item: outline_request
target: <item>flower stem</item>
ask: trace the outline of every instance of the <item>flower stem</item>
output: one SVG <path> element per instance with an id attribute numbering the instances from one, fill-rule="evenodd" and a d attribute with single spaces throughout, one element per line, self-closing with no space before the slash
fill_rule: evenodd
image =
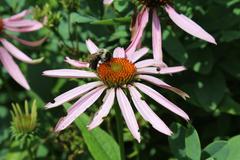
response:
<path id="1" fill-rule="evenodd" d="M 118 105 L 113 106 L 115 107 L 116 119 L 117 125 L 118 141 L 120 148 L 120 150 L 121 160 L 125 160 L 126 159 L 125 156 L 125 149 L 124 145 L 123 132 L 123 120 L 121 114 L 121 112 Z"/>

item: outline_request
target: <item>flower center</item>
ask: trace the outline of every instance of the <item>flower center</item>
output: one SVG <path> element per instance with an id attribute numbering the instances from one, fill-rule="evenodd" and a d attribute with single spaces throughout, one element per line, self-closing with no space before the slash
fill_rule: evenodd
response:
<path id="1" fill-rule="evenodd" d="M 3 30 L 3 21 L 0 17 L 0 34 Z"/>
<path id="2" fill-rule="evenodd" d="M 97 73 L 99 77 L 103 82 L 105 84 L 110 87 L 118 87 L 131 83 L 136 73 L 136 69 L 134 64 L 129 61 L 128 59 L 124 58 L 112 58 L 111 60 L 106 62 L 99 65 L 97 69 Z"/>
<path id="3" fill-rule="evenodd" d="M 171 0 L 138 0 L 139 2 L 146 6 L 150 8 L 152 8 L 164 5 L 168 4 L 170 1 Z"/>

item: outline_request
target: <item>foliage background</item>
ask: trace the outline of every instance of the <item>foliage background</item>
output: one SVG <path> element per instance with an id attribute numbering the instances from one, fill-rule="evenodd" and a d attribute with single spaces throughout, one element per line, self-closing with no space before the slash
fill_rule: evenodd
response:
<path id="1" fill-rule="evenodd" d="M 192 18 L 216 38 L 219 45 L 215 46 L 189 36 L 174 25 L 163 11 L 159 9 L 163 31 L 164 58 L 169 66 L 184 65 L 188 68 L 186 72 L 172 76 L 161 77 L 167 82 L 186 91 L 192 97 L 185 102 L 173 94 L 162 90 L 158 90 L 165 95 L 189 114 L 191 119 L 189 124 L 173 114 L 165 110 L 149 99 L 148 100 L 154 110 L 173 130 L 175 135 L 169 138 L 157 132 L 137 114 L 139 124 L 141 128 L 142 141 L 139 145 L 132 137 L 127 129 L 124 134 L 126 151 L 128 159 L 144 160 L 149 159 L 192 159 L 197 160 L 201 159 L 234 160 L 240 159 L 240 153 L 238 149 L 240 145 L 240 89 L 240 53 L 240 0 L 173 0 L 175 9 Z M 85 115 L 76 121 L 77 123 L 59 134 L 53 133 L 53 129 L 58 119 L 65 114 L 64 108 L 61 107 L 47 111 L 43 109 L 44 103 L 50 101 L 58 95 L 84 82 L 82 81 L 46 78 L 41 76 L 42 71 L 47 69 L 64 68 L 71 68 L 63 62 L 65 56 L 78 59 L 85 59 L 88 53 L 84 43 L 86 39 L 90 38 L 98 44 L 111 50 L 117 46 L 127 47 L 130 37 L 129 27 L 131 15 L 136 7 L 131 1 L 121 0 L 115 0 L 114 5 L 104 8 L 100 0 L 7 0 L 0 0 L 0 13 L 1 17 L 9 16 L 29 7 L 34 9 L 34 17 L 41 20 L 44 16 L 48 16 L 48 23 L 44 29 L 34 34 L 21 34 L 20 37 L 30 40 L 47 36 L 49 40 L 40 47 L 36 48 L 29 48 L 16 43 L 19 48 L 33 57 L 45 56 L 45 61 L 38 65 L 28 65 L 19 63 L 31 86 L 32 91 L 28 92 L 24 90 L 12 80 L 2 66 L 0 77 L 0 159 L 29 159 L 28 146 L 21 148 L 19 140 L 13 140 L 11 132 L 11 102 L 23 103 L 25 99 L 32 101 L 37 98 L 38 110 L 38 126 L 33 135 L 35 140 L 30 144 L 35 159 L 103 159 L 119 159 L 118 147 L 112 136 L 116 138 L 116 131 L 114 113 L 113 111 L 99 128 L 90 133 L 86 129 L 83 124 L 87 124 L 89 118 Z M 148 26 L 144 39 L 143 45 L 151 48 L 151 35 L 150 26 Z M 87 111 L 88 116 L 92 117 L 100 105 L 96 104 Z"/>

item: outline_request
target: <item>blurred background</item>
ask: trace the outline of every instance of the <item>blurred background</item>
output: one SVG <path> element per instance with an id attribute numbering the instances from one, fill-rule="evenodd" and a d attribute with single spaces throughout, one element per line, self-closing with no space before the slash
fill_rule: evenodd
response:
<path id="1" fill-rule="evenodd" d="M 107 48 L 111 51 L 118 46 L 127 47 L 130 40 L 130 33 L 129 28 L 131 21 L 131 16 L 141 8 L 136 1 L 115 0 L 112 6 L 104 7 L 101 0 L 0 0 L 0 17 L 7 17 L 26 9 L 32 8 L 34 18 L 40 21 L 48 19 L 44 29 L 35 33 L 19 34 L 20 39 L 35 40 L 45 37 L 49 38 L 42 46 L 35 48 L 29 48 L 11 40 L 18 48 L 33 58 L 45 57 L 44 61 L 37 65 L 28 65 L 17 61 L 31 86 L 31 91 L 26 91 L 12 79 L 1 65 L 0 70 L 0 159 L 6 160 L 37 159 L 61 159 L 65 160 L 80 159 L 88 160 L 95 159 L 119 159 L 119 150 L 116 140 L 116 129 L 114 111 L 109 115 L 99 128 L 89 133 L 85 127 L 98 108 L 101 102 L 91 107 L 83 117 L 79 118 L 75 124 L 60 133 L 56 134 L 53 130 L 59 118 L 65 114 L 64 106 L 49 110 L 43 108 L 45 103 L 50 101 L 58 95 L 87 81 L 72 79 L 54 79 L 41 76 L 43 70 L 52 69 L 71 68 L 64 61 L 65 56 L 76 59 L 86 60 L 88 53 L 84 41 L 89 38 L 101 47 Z M 126 127 L 124 136 L 127 159 L 146 160 L 173 159 L 196 160 L 204 159 L 229 160 L 240 160 L 240 132 L 240 44 L 240 0 L 172 0 L 173 6 L 178 12 L 190 17 L 216 38 L 218 45 L 213 45 L 192 37 L 178 28 L 160 7 L 158 14 L 161 19 L 163 34 L 164 61 L 170 66 L 185 65 L 188 70 L 180 74 L 160 76 L 164 81 L 187 92 L 191 98 L 185 101 L 171 92 L 159 89 L 158 91 L 182 108 L 192 120 L 188 123 L 163 108 L 146 96 L 147 101 L 155 112 L 171 127 L 175 134 L 170 138 L 156 131 L 136 113 L 142 137 L 142 141 L 139 145 L 132 137 Z M 36 99 L 36 112 L 37 116 L 36 125 L 27 132 L 16 131 L 16 126 L 11 114 L 13 110 L 12 103 L 18 103 L 24 111 L 24 101 L 28 101 L 30 108 Z M 143 45 L 151 49 L 151 22 L 145 30 Z M 146 57 L 152 57 L 151 51 Z"/>

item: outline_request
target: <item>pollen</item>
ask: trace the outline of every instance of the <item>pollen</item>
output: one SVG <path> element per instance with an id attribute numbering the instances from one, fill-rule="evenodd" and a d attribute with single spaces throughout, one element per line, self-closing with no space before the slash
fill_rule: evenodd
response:
<path id="1" fill-rule="evenodd" d="M 3 21 L 0 17 L 0 34 L 3 30 L 3 25 L 4 27 Z"/>
<path id="2" fill-rule="evenodd" d="M 165 5 L 171 2 L 169 1 L 171 0 L 139 0 L 140 3 L 150 8 L 152 8 L 160 6 Z"/>
<path id="3" fill-rule="evenodd" d="M 136 69 L 135 65 L 125 58 L 112 58 L 111 60 L 106 62 L 99 65 L 97 69 L 97 73 L 99 77 L 103 82 L 105 84 L 110 87 L 120 87 L 126 84 L 127 84 L 131 83 L 134 78 L 136 73 Z"/>

